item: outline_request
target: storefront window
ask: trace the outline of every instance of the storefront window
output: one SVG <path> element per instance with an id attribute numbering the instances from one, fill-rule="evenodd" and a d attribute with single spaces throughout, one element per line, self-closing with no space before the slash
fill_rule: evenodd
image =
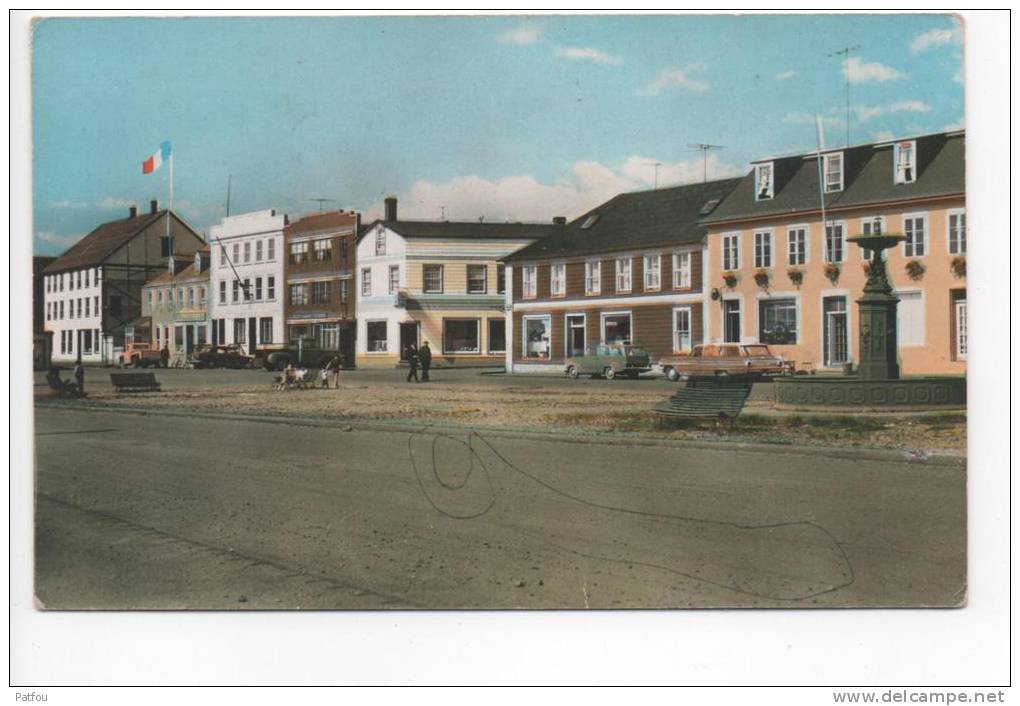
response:
<path id="1" fill-rule="evenodd" d="M 774 299 L 761 301 L 759 307 L 759 339 L 761 343 L 782 345 L 787 344 L 797 344 L 797 307 L 795 299 Z"/>
<path id="2" fill-rule="evenodd" d="M 480 353 L 480 344 L 479 319 L 443 319 L 444 333 L 444 353 Z"/>
<path id="3" fill-rule="evenodd" d="M 387 321 L 371 321 L 366 323 L 366 330 L 367 350 L 370 352 L 385 352 L 387 349 Z"/>
<path id="4" fill-rule="evenodd" d="M 606 344 L 631 344 L 631 314 L 610 314 L 603 316 L 603 339 Z"/>
<path id="5" fill-rule="evenodd" d="M 548 359 L 550 355 L 550 342 L 551 322 L 549 316 L 524 318 L 525 335 L 524 340 L 524 358 L 541 359 Z"/>

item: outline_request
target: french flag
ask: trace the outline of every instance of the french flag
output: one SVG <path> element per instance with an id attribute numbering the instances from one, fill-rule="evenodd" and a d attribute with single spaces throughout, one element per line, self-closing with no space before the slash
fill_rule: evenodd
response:
<path id="1" fill-rule="evenodd" d="M 150 174 L 159 168 L 163 162 L 168 160 L 171 155 L 171 144 L 168 140 L 161 144 L 160 149 L 142 163 L 142 168 L 143 174 Z"/>

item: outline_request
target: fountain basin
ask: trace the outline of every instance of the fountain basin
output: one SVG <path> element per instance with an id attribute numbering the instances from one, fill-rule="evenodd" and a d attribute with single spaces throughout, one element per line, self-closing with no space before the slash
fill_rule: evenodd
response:
<path id="1" fill-rule="evenodd" d="M 910 376 L 887 380 L 865 380 L 855 376 L 831 377 L 821 375 L 774 378 L 775 402 L 778 409 L 832 410 L 861 411 L 871 410 L 888 411 L 913 411 L 966 409 L 967 389 L 965 376 Z"/>

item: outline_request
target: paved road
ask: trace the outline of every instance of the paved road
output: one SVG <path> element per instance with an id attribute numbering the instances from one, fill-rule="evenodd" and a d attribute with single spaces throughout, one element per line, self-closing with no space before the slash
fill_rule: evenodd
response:
<path id="1" fill-rule="evenodd" d="M 312 427 L 264 422 L 84 411 L 39 406 L 36 411 L 37 484 L 36 593 L 43 605 L 64 608 L 260 608 L 535 607 L 580 608 L 739 606 L 827 607 L 957 604 L 965 595 L 965 471 L 962 466 L 671 446 L 580 443 L 548 438 Z"/>

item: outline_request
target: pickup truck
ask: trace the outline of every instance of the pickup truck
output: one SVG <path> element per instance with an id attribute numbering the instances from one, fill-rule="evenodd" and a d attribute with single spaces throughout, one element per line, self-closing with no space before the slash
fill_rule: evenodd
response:
<path id="1" fill-rule="evenodd" d="M 719 376 L 741 374 L 757 376 L 770 376 L 794 373 L 794 364 L 781 356 L 773 354 L 766 344 L 733 344 L 703 344 L 695 345 L 690 353 L 665 357 L 659 360 L 659 365 L 669 380 L 674 381 L 694 375 L 715 375 Z"/>
<path id="2" fill-rule="evenodd" d="M 118 364 L 120 368 L 129 367 L 147 367 L 151 366 L 162 367 L 166 367 L 161 355 L 161 351 L 153 347 L 151 343 L 145 342 L 133 342 L 131 343 L 126 343 L 123 351 L 118 358 Z"/>

